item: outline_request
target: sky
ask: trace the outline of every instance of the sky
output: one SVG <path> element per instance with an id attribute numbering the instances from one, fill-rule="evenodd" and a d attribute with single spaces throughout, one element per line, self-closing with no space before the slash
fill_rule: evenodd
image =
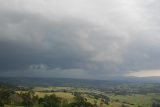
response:
<path id="1" fill-rule="evenodd" d="M 76 78 L 99 79 L 105 79 L 120 76 L 135 76 L 139 77 L 160 76 L 160 11 L 160 0 L 0 0 L 0 76 L 2 77 L 6 76 L 21 77 L 53 77 Z"/>

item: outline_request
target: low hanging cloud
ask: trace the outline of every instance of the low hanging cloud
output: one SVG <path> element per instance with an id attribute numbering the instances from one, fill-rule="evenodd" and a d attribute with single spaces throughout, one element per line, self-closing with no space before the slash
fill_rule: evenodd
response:
<path id="1" fill-rule="evenodd" d="M 104 0 L 100 1 L 84 0 L 79 1 L 77 0 L 60 1 L 50 0 L 11 0 L 13 1 L 3 0 L 0 3 L 0 68 L 0 76 L 11 76 L 10 73 L 14 72 L 14 76 L 60 77 L 88 78 L 105 79 L 111 76 L 122 76 L 140 70 L 145 70 L 160 69 L 160 49 L 159 36 L 160 32 L 159 7 L 159 0 L 140 0 L 142 1 L 134 0 L 107 0 L 109 1 Z"/>
<path id="2" fill-rule="evenodd" d="M 126 74 L 125 76 L 130 76 L 143 77 L 149 77 L 156 76 L 160 76 L 160 70 L 153 70 L 155 69 L 151 70 L 138 71 L 134 72 L 136 71 Z"/>

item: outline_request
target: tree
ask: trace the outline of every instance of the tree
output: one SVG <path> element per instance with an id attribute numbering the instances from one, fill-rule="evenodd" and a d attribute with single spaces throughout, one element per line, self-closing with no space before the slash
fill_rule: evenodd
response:
<path id="1" fill-rule="evenodd" d="M 22 104 L 27 107 L 31 107 L 33 105 L 34 101 L 34 92 L 32 91 L 31 91 L 24 93 L 20 93 L 21 98 L 23 99 Z"/>
<path id="2" fill-rule="evenodd" d="M 69 105 L 71 106 L 69 107 L 94 107 L 94 105 L 90 104 L 92 103 L 87 102 L 87 99 L 79 95 L 78 95 L 75 97 L 75 101 Z"/>
<path id="3" fill-rule="evenodd" d="M 151 107 L 160 107 L 160 104 L 158 103 L 153 103 Z"/>
<path id="4" fill-rule="evenodd" d="M 39 100 L 39 104 L 40 104 L 44 107 L 60 107 L 61 103 L 61 99 L 60 98 L 55 96 L 55 94 L 49 96 L 47 95 L 46 94 L 44 98 L 40 98 Z"/>
<path id="5" fill-rule="evenodd" d="M 5 106 L 3 105 L 6 104 L 10 103 L 10 98 L 11 94 L 15 94 L 14 93 L 12 90 L 4 88 L 0 89 L 0 107 L 1 107 Z"/>

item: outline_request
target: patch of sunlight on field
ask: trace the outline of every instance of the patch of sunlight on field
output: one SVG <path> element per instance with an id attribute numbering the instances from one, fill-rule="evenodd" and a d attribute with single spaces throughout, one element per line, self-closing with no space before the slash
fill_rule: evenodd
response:
<path id="1" fill-rule="evenodd" d="M 119 102 L 110 102 L 108 106 L 109 107 L 122 107 L 123 103 Z M 125 106 L 130 107 L 138 107 L 134 105 L 124 104 Z"/>
<path id="2" fill-rule="evenodd" d="M 51 87 L 54 89 L 59 90 L 63 89 L 68 90 L 75 89 L 71 87 Z"/>
<path id="3" fill-rule="evenodd" d="M 130 106 L 130 104 L 134 104 L 136 106 L 141 105 L 141 107 L 143 103 L 143 106 L 148 107 L 150 107 L 152 103 L 152 98 L 156 98 L 154 97 L 158 98 L 157 97 L 152 95 L 153 96 L 147 95 L 141 95 L 135 94 L 137 95 L 113 95 L 109 96 L 111 99 L 113 104 L 116 103 L 114 104 L 118 103 L 116 104 L 120 103 L 127 104 L 127 102 Z"/>
<path id="4" fill-rule="evenodd" d="M 9 105 L 4 105 L 4 107 L 23 107 L 25 106 L 21 106 Z"/>
<path id="5" fill-rule="evenodd" d="M 54 87 L 50 86 L 52 87 L 36 87 L 32 90 L 37 91 L 51 91 L 64 90 L 70 90 L 74 88 L 70 87 Z"/>
<path id="6" fill-rule="evenodd" d="M 61 98 L 65 99 L 69 101 L 72 101 L 74 99 L 74 95 L 70 94 L 72 93 L 64 92 L 54 92 L 55 95 Z"/>
<path id="7" fill-rule="evenodd" d="M 19 94 L 21 93 L 25 93 L 29 91 L 14 91 Z"/>
<path id="8" fill-rule="evenodd" d="M 37 91 L 49 91 L 53 89 L 50 87 L 36 87 L 32 90 Z"/>
<path id="9" fill-rule="evenodd" d="M 44 97 L 46 95 L 51 95 L 55 93 L 53 93 L 41 92 L 35 92 L 35 95 L 38 95 L 40 97 Z"/>
<path id="10" fill-rule="evenodd" d="M 85 88 L 75 88 L 74 91 L 82 93 L 86 93 L 84 92 L 88 93 L 91 93 L 102 94 L 103 92 L 96 90 Z"/>

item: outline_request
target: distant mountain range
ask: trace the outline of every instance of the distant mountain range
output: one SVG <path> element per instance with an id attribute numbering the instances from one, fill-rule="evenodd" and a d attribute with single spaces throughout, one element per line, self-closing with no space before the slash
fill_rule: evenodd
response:
<path id="1" fill-rule="evenodd" d="M 140 77 L 142 78 L 136 77 L 117 77 L 107 80 L 95 80 L 83 79 L 79 79 L 63 78 L 42 78 L 34 77 L 36 78 L 30 77 L 0 77 L 0 82 L 5 83 L 7 83 L 17 85 L 28 85 L 33 86 L 31 85 L 42 86 L 66 86 L 83 87 L 100 87 L 102 88 L 111 86 L 125 83 L 129 84 L 134 83 L 132 84 L 139 83 L 160 83 L 160 77 Z"/>
<path id="2" fill-rule="evenodd" d="M 139 77 L 130 76 L 126 77 L 116 77 L 109 80 L 111 80 L 115 81 L 128 82 L 134 82 L 147 83 L 160 83 L 160 76 L 146 77 Z"/>

